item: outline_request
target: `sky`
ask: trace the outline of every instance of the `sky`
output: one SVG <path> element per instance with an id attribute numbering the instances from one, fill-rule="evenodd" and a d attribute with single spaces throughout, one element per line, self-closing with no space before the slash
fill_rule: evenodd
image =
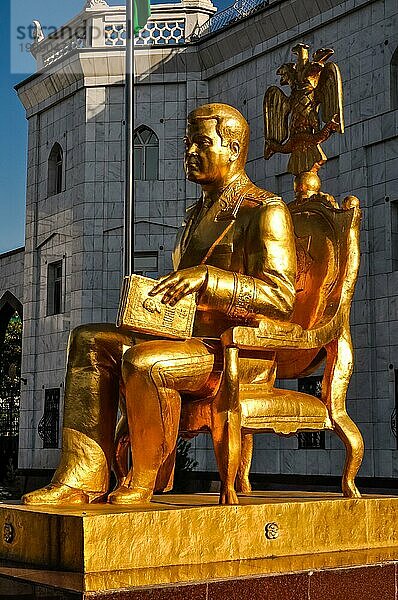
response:
<path id="1" fill-rule="evenodd" d="M 24 245 L 26 170 L 27 125 L 24 109 L 13 87 L 35 71 L 35 61 L 25 47 L 31 41 L 32 25 L 33 19 L 38 19 L 44 28 L 53 29 L 67 22 L 82 10 L 86 0 L 67 0 L 63 2 L 56 0 L 0 0 L 0 27 L 2 32 L 9 32 L 8 43 L 3 49 L 0 64 L 0 130 L 3 142 L 0 147 L 0 254 Z M 214 3 L 221 8 L 231 3 L 227 0 L 215 0 Z M 125 0 L 108 0 L 108 5 L 122 5 Z M 155 0 L 151 3 L 161 3 L 162 0 Z"/>
<path id="2" fill-rule="evenodd" d="M 3 142 L 0 147 L 0 254 L 24 245 L 25 207 L 27 128 L 24 109 L 13 87 L 35 71 L 35 62 L 24 46 L 30 41 L 29 27 L 34 19 L 38 19 L 49 27 L 57 27 L 75 16 L 83 8 L 84 0 L 69 0 L 62 2 L 51 0 L 0 0 L 0 27 L 3 32 L 9 32 L 7 45 L 3 47 L 0 68 L 1 91 L 0 96 L 0 130 Z M 110 0 L 109 4 L 118 4 L 118 1 Z"/>

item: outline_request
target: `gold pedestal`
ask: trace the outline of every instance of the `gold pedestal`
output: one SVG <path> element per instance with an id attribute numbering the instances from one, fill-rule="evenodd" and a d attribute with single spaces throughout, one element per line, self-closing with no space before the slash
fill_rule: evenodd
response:
<path id="1" fill-rule="evenodd" d="M 285 557 L 293 557 L 300 562 L 300 555 L 312 555 L 345 551 L 377 551 L 394 548 L 398 551 L 398 497 L 367 496 L 360 499 L 345 499 L 335 494 L 258 492 L 249 497 L 241 497 L 241 506 L 217 506 L 218 496 L 212 494 L 200 495 L 158 495 L 148 507 L 118 508 L 108 505 L 91 505 L 78 508 L 42 507 L 30 507 L 19 505 L 0 505 L 0 517 L 3 534 L 1 542 L 0 559 L 79 573 L 107 572 L 111 580 L 116 571 L 130 571 L 139 585 L 149 585 L 172 579 L 188 581 L 211 577 L 238 576 L 235 561 L 239 561 L 239 574 L 249 574 L 251 560 L 276 558 L 282 564 Z M 336 567 L 340 564 L 336 553 Z M 217 563 L 223 563 L 222 571 Z"/>

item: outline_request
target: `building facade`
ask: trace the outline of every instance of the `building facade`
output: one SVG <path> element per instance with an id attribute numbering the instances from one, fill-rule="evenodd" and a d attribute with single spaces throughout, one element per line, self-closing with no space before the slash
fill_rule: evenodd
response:
<path id="1" fill-rule="evenodd" d="M 176 5 L 155 5 L 150 21 L 135 40 L 135 120 L 136 270 L 153 277 L 169 272 L 174 236 L 187 208 L 197 200 L 198 188 L 185 180 L 182 163 L 185 116 L 201 102 L 225 102 L 239 109 L 251 125 L 251 139 L 247 171 L 256 184 L 279 194 L 288 202 L 293 198 L 293 177 L 286 172 L 287 158 L 277 155 L 265 163 L 263 153 L 262 103 L 265 89 L 278 82 L 277 67 L 292 60 L 291 48 L 300 41 L 309 44 L 313 50 L 332 46 L 342 73 L 345 97 L 346 135 L 336 135 L 324 146 L 329 159 L 322 171 L 323 189 L 341 199 L 348 194 L 358 195 L 363 210 L 361 267 L 352 314 L 352 332 L 356 351 L 355 370 L 349 390 L 348 409 L 364 435 L 366 451 L 361 476 L 387 478 L 398 476 L 398 455 L 395 418 L 398 399 L 398 7 L 393 0 L 272 0 L 255 3 L 238 1 L 228 12 L 217 13 L 209 0 L 186 0 Z M 57 465 L 67 338 L 72 328 L 83 323 L 115 320 L 121 282 L 123 226 L 125 19 L 125 7 L 109 7 L 104 0 L 90 0 L 84 10 L 57 35 L 36 42 L 34 49 L 39 71 L 18 86 L 18 94 L 25 107 L 29 124 L 26 242 L 23 275 L 24 336 L 22 376 L 28 382 L 22 388 L 19 467 L 25 469 L 52 469 Z M 292 475 L 340 475 L 345 453 L 338 439 L 329 435 L 286 438 L 257 434 L 253 472 Z M 199 436 L 192 443 L 199 470 L 215 470 L 214 454 L 209 436 Z M 316 376 L 304 383 L 315 392 L 319 380 Z"/>

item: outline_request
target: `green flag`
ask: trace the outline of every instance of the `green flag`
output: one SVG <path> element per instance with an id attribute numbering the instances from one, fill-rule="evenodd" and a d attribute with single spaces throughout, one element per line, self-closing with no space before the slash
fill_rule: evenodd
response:
<path id="1" fill-rule="evenodd" d="M 150 0 L 134 0 L 134 35 L 136 35 L 145 25 L 150 15 Z"/>

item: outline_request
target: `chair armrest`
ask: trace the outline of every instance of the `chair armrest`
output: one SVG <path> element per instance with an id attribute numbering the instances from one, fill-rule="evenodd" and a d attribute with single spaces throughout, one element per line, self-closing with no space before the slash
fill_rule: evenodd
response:
<path id="1" fill-rule="evenodd" d="M 341 320 L 340 315 L 335 315 L 335 317 L 329 321 L 316 328 L 307 330 L 294 323 L 267 320 L 263 320 L 256 326 L 239 326 L 233 327 L 224 332 L 221 337 L 221 342 L 224 347 L 233 346 L 244 349 L 262 350 L 295 349 L 311 349 L 320 348 L 324 346 L 332 340 L 337 338 L 341 327 Z"/>
<path id="2" fill-rule="evenodd" d="M 240 326 L 232 327 L 222 334 L 221 341 L 224 346 L 234 346 L 244 349 L 268 350 L 272 349 L 291 348 L 303 348 L 307 347 L 306 331 L 299 325 L 293 323 L 267 320 L 263 320 L 256 326 Z"/>
<path id="3" fill-rule="evenodd" d="M 293 349 L 314 349 L 323 347 L 339 336 L 341 330 L 344 325 L 344 314 L 340 310 L 333 317 L 320 324 L 314 329 L 304 329 L 298 324 L 267 319 L 261 320 L 257 326 L 239 326 L 233 327 L 224 332 L 221 337 L 221 342 L 224 347 L 233 346 L 243 349 L 250 350 L 275 350 L 284 349 L 288 350 Z"/>

